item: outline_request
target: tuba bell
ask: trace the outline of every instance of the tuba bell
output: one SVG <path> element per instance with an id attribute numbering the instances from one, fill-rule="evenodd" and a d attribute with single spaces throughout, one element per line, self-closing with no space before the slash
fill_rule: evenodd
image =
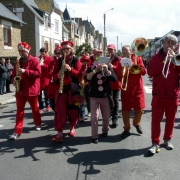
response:
<path id="1" fill-rule="evenodd" d="M 142 56 L 145 52 L 148 47 L 148 42 L 145 38 L 139 37 L 141 38 L 137 38 L 132 42 L 131 49 L 134 50 L 135 57 L 135 61 L 134 65 L 131 66 L 130 71 L 133 74 L 139 74 L 141 72 L 141 68 L 137 63 L 137 56 Z"/>

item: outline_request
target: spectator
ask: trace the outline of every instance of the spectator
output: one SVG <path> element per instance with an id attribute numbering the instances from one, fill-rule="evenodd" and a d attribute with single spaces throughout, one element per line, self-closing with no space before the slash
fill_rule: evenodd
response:
<path id="1" fill-rule="evenodd" d="M 5 65 L 5 59 L 3 58 L 1 58 L 0 63 L 0 95 L 6 94 L 5 89 L 7 76 L 7 72 L 8 70 Z"/>
<path id="2" fill-rule="evenodd" d="M 6 58 L 6 63 L 5 64 L 8 70 L 7 72 L 6 87 L 6 93 L 10 93 L 11 91 L 10 92 L 10 87 L 12 76 L 13 65 L 10 63 L 10 58 Z"/>

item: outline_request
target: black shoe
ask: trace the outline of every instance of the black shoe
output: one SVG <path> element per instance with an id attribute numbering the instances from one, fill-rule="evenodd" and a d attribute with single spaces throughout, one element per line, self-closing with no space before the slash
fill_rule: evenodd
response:
<path id="1" fill-rule="evenodd" d="M 3 92 L 3 94 L 8 94 L 5 92 Z"/>
<path id="2" fill-rule="evenodd" d="M 112 128 L 116 128 L 118 125 L 116 121 L 112 121 L 112 125 L 111 126 Z"/>
<path id="3" fill-rule="evenodd" d="M 135 126 L 136 129 L 139 134 L 143 134 L 143 131 L 141 126 L 139 125 Z"/>
<path id="4" fill-rule="evenodd" d="M 108 135 L 108 133 L 103 132 L 102 135 L 102 137 L 107 137 Z"/>
<path id="5" fill-rule="evenodd" d="M 128 131 L 123 131 L 123 133 L 121 135 L 122 138 L 125 138 L 129 136 L 130 134 L 130 132 Z"/>
<path id="6" fill-rule="evenodd" d="M 96 139 L 92 139 L 92 143 L 97 144 L 98 142 L 98 138 L 94 138 Z"/>

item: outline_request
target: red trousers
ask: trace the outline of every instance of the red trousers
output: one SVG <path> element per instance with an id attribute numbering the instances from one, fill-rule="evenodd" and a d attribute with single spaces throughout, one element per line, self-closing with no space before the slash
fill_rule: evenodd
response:
<path id="1" fill-rule="evenodd" d="M 156 144 L 160 145 L 160 135 L 161 131 L 160 126 L 160 122 L 162 121 L 164 113 L 165 113 L 166 119 L 164 136 L 163 140 L 170 140 L 172 137 L 173 129 L 174 125 L 175 117 L 177 111 L 178 103 L 178 99 L 174 99 L 162 98 L 157 95 L 156 95 L 154 96 L 153 96 L 151 105 L 152 107 L 152 114 L 151 135 L 152 143 L 158 143 Z"/>
<path id="2" fill-rule="evenodd" d="M 63 132 L 63 128 L 65 127 L 67 119 L 67 117 L 70 124 L 70 129 L 73 129 L 76 124 L 77 124 L 79 117 L 78 111 L 78 107 L 73 105 L 72 106 L 71 96 L 71 92 L 70 90 L 68 94 L 66 93 L 61 94 L 57 93 L 55 97 L 55 103 L 56 101 L 55 109 L 54 124 L 55 130 L 57 130 L 59 132 Z"/>
<path id="3" fill-rule="evenodd" d="M 16 107 L 17 105 L 16 121 L 15 129 L 14 133 L 19 134 L 23 133 L 22 132 L 24 117 L 24 110 L 26 102 L 28 101 L 31 107 L 32 111 L 33 118 L 35 126 L 36 125 L 37 126 L 41 125 L 41 119 L 38 107 L 38 96 L 27 96 L 29 97 L 21 96 L 16 96 Z"/>

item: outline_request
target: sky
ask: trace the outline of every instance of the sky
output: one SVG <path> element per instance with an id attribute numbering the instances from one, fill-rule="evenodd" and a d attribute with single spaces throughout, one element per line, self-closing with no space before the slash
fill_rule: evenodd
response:
<path id="1" fill-rule="evenodd" d="M 87 19 L 92 22 L 92 23 L 97 31 L 98 29 L 100 33 L 104 34 L 104 13 L 106 16 L 106 31 L 107 43 L 109 44 L 113 43 L 119 50 L 121 47 L 121 45 L 131 45 L 134 39 L 139 37 L 143 37 L 147 39 L 153 39 L 156 37 L 161 37 L 163 36 L 172 30 L 180 30 L 180 0 L 118 0 L 56 0 L 60 7 L 63 13 L 67 2 L 67 7 L 70 14 L 72 18 L 75 17 L 83 18 L 83 21 Z M 118 37 L 118 43 L 117 40 L 117 35 Z M 113 10 L 109 10 L 113 8 Z"/>

